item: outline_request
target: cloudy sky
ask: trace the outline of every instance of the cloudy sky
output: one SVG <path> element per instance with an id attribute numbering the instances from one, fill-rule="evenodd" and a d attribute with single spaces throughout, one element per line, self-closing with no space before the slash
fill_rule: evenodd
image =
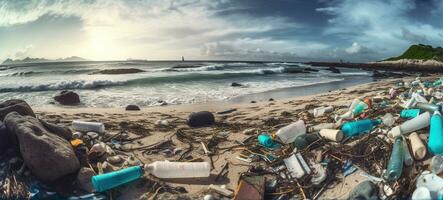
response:
<path id="1" fill-rule="evenodd" d="M 75 55 L 94 60 L 114 60 L 130 58 L 139 59 L 179 59 L 182 55 L 189 59 L 275 60 L 299 61 L 318 60 L 328 60 L 365 61 L 381 59 L 399 54 L 412 43 L 424 43 L 443 47 L 443 1 L 437 0 L 271 0 L 112 0 L 0 0 L 0 61 L 7 58 L 21 59 L 27 56 L 53 58 L 67 57 Z"/>

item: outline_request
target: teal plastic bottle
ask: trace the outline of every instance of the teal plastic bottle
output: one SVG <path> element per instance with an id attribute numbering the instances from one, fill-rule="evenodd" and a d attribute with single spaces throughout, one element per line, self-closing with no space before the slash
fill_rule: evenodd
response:
<path id="1" fill-rule="evenodd" d="M 93 186 L 97 192 L 102 192 L 116 187 L 130 182 L 136 180 L 142 176 L 144 172 L 142 167 L 138 166 L 132 166 L 134 167 L 130 167 L 120 170 L 109 173 L 97 175 L 92 177 L 91 180 Z"/>
<path id="2" fill-rule="evenodd" d="M 361 101 L 354 107 L 354 108 L 352 112 L 354 116 L 356 116 L 360 114 L 367 108 L 368 108 L 368 105 L 365 103 Z"/>
<path id="3" fill-rule="evenodd" d="M 342 129 L 341 129 L 344 135 L 348 137 L 359 135 L 363 133 L 367 132 L 371 130 L 377 125 L 382 123 L 382 121 L 381 119 L 373 120 L 369 119 L 366 119 L 362 120 L 355 121 L 349 122 L 345 122 L 347 123 L 343 124 Z"/>
<path id="4" fill-rule="evenodd" d="M 390 159 L 388 165 L 386 173 L 386 177 L 389 182 L 395 181 L 401 176 L 403 168 L 404 156 L 403 138 L 398 136 L 395 140 Z"/>
<path id="5" fill-rule="evenodd" d="M 420 113 L 420 109 L 405 109 L 407 110 L 402 110 L 400 114 L 400 117 L 403 118 L 409 119 L 417 117 Z"/>
<path id="6" fill-rule="evenodd" d="M 428 144 L 428 148 L 431 153 L 436 154 L 443 154 L 443 122 L 442 117 L 440 112 L 436 111 L 431 118 L 430 125 L 430 132 Z"/>
<path id="7" fill-rule="evenodd" d="M 441 112 L 442 111 L 442 107 L 441 105 L 437 105 L 428 103 L 423 103 L 420 102 L 416 103 L 415 107 L 425 111 L 432 112 L 430 113 L 437 111 Z"/>

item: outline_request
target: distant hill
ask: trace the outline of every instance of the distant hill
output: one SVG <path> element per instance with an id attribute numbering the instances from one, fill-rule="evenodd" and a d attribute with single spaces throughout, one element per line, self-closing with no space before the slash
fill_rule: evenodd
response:
<path id="1" fill-rule="evenodd" d="M 43 58 L 33 58 L 27 57 L 23 59 L 11 59 L 9 58 L 2 62 L 2 64 L 16 64 L 31 63 L 35 63 L 54 62 L 74 62 L 83 61 L 87 61 L 89 60 L 80 57 L 74 56 L 70 56 L 72 57 L 62 58 L 61 58 L 54 60 Z"/>
<path id="2" fill-rule="evenodd" d="M 433 60 L 440 62 L 443 62 L 443 48 L 441 47 L 437 47 L 435 48 L 430 45 L 419 44 L 417 45 L 412 45 L 401 55 L 397 57 L 394 57 L 386 59 L 385 61 L 396 61 L 404 59 L 413 60 L 420 60 L 424 61 Z"/>

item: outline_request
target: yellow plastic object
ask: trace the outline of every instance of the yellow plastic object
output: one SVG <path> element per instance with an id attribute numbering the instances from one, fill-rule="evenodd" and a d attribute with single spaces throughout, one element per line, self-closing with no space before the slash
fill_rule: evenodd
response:
<path id="1" fill-rule="evenodd" d="M 75 147 L 79 146 L 79 145 L 83 144 L 83 141 L 80 139 L 75 139 L 70 141 L 72 146 Z"/>

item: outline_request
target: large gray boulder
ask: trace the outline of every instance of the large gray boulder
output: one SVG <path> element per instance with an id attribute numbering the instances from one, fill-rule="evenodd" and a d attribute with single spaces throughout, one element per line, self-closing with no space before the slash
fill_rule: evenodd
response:
<path id="1" fill-rule="evenodd" d="M 14 100 L 9 100 L 2 103 L 0 103 L 0 121 L 3 121 L 5 116 L 9 113 L 12 112 L 16 112 L 24 116 L 27 115 L 35 117 L 35 115 L 32 109 L 25 101 L 17 99 L 12 99 Z"/>
<path id="2" fill-rule="evenodd" d="M 76 93 L 72 91 L 62 91 L 62 92 L 54 97 L 54 101 L 55 100 L 61 104 L 64 105 L 76 105 L 80 103 L 80 96 Z"/>
<path id="3" fill-rule="evenodd" d="M 49 182 L 54 181 L 64 176 L 75 172 L 79 170 L 80 164 L 69 142 L 61 136 L 63 134 L 51 132 L 55 130 L 51 125 L 49 129 L 37 119 L 30 116 L 23 116 L 16 112 L 11 112 L 4 118 L 4 122 L 9 132 L 13 133 L 17 137 L 20 148 L 20 151 L 26 165 L 36 177 L 42 181 Z"/>

